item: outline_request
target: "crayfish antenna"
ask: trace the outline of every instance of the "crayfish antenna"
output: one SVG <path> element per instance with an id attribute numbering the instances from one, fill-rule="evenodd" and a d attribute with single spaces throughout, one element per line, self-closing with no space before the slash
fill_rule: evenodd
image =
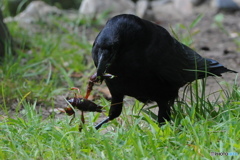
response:
<path id="1" fill-rule="evenodd" d="M 70 90 L 77 90 L 78 94 L 80 95 L 80 89 L 76 87 L 71 87 Z M 77 93 L 74 93 L 74 97 L 77 98 L 82 96 L 78 96 L 77 97 Z"/>

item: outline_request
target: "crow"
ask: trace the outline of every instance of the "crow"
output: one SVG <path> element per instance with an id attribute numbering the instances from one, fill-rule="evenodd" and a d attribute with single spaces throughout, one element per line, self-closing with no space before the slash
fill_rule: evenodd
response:
<path id="1" fill-rule="evenodd" d="M 97 77 L 99 81 L 105 80 L 106 84 L 109 89 L 112 96 L 109 117 L 95 127 L 97 130 L 103 124 L 118 117 L 121 113 L 123 104 L 123 100 L 125 95 L 133 97 L 144 103 L 155 101 L 159 107 L 158 116 L 158 122 L 161 123 L 170 120 L 170 109 L 173 105 L 175 100 L 178 96 L 178 90 L 186 84 L 195 80 L 204 78 L 208 76 L 221 76 L 222 73 L 227 72 L 237 73 L 237 72 L 226 68 L 215 60 L 204 58 L 187 46 L 183 44 L 170 35 L 168 31 L 162 27 L 149 21 L 140 18 L 134 15 L 126 14 L 122 14 L 111 18 L 97 36 L 94 42 L 92 50 L 92 55 L 94 63 L 97 69 Z M 114 75 L 114 78 L 105 78 L 103 75 L 107 73 Z"/>

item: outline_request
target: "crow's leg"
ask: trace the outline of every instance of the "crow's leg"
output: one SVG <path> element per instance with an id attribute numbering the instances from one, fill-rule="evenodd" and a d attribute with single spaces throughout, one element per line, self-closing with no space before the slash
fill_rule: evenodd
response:
<path id="1" fill-rule="evenodd" d="M 110 109 L 109 114 L 109 120 L 112 120 L 118 117 L 118 115 L 119 117 L 122 111 L 123 101 L 123 96 L 112 96 L 112 100 Z"/>
<path id="2" fill-rule="evenodd" d="M 109 117 L 105 119 L 94 127 L 96 128 L 94 129 L 98 130 L 101 126 L 109 121 Z"/>
<path id="3" fill-rule="evenodd" d="M 157 101 L 157 103 L 159 108 L 158 115 L 158 120 L 159 124 L 163 124 L 161 123 L 165 122 L 165 120 L 169 121 L 170 119 L 170 108 L 171 106 L 168 101 L 164 100 L 161 100 Z"/>
<path id="4" fill-rule="evenodd" d="M 107 121 L 112 120 L 116 118 L 121 114 L 122 110 L 123 100 L 123 96 L 112 96 L 111 108 L 110 109 L 109 113 L 109 117 L 105 119 L 94 127 L 97 129 L 99 129 L 103 124 L 109 122 Z"/>

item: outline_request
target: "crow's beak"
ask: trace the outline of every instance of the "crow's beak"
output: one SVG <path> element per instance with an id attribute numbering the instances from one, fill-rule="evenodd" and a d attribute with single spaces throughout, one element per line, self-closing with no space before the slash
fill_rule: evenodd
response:
<path id="1" fill-rule="evenodd" d="M 109 57 L 111 57 L 108 52 L 105 52 L 101 54 L 100 55 L 98 58 L 97 74 L 97 77 L 101 79 L 99 80 L 103 80 L 103 76 L 107 69 L 107 68 L 110 64 L 111 58 Z"/>

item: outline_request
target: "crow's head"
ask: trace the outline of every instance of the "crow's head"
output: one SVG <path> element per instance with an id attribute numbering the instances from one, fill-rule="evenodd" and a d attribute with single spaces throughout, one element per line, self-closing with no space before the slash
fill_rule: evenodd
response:
<path id="1" fill-rule="evenodd" d="M 96 39 L 93 45 L 92 54 L 95 65 L 97 68 L 97 75 L 98 79 L 103 80 L 103 76 L 107 71 L 108 67 L 113 63 L 118 52 L 119 44 L 118 35 L 114 34 L 111 30 L 102 30 Z"/>
<path id="2" fill-rule="evenodd" d="M 97 76 L 99 80 L 103 80 L 103 76 L 105 72 L 106 73 L 109 66 L 114 63 L 115 59 L 117 59 L 118 55 L 119 54 L 123 54 L 124 50 L 131 50 L 131 48 L 138 47 L 141 45 L 141 41 L 146 40 L 145 34 L 144 25 L 143 21 L 139 18 L 135 17 L 137 16 L 123 14 L 123 15 L 116 16 L 109 20 L 106 25 L 98 35 L 93 45 L 92 54 L 95 65 L 97 68 Z"/>

